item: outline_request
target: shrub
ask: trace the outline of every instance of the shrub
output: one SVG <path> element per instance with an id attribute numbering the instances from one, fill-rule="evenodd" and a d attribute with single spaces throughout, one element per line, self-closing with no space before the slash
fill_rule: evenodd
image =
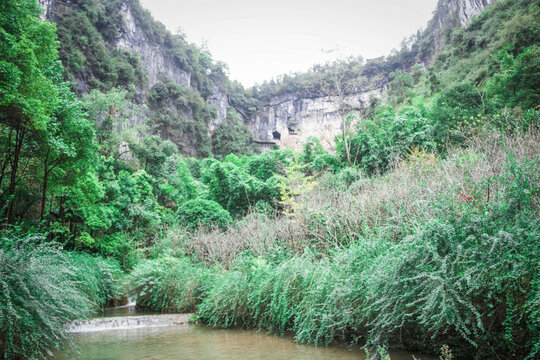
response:
<path id="1" fill-rule="evenodd" d="M 124 287 L 124 274 L 118 262 L 113 259 L 108 259 L 84 253 L 71 252 L 66 255 L 75 269 L 78 269 L 74 275 L 74 279 L 80 283 L 80 288 L 86 295 L 97 307 L 101 308 L 118 305 L 127 300 L 126 291 Z"/>
<path id="2" fill-rule="evenodd" d="M 487 138 L 474 146 L 483 152 L 459 151 L 449 153 L 449 159 L 440 161 L 426 152 L 416 152 L 392 173 L 381 178 L 352 182 L 345 197 L 342 189 L 333 192 L 334 185 L 310 195 L 306 205 L 286 227 L 289 232 L 297 231 L 291 224 L 300 224 L 300 231 L 291 236 L 307 245 L 302 254 L 272 261 L 272 248 L 264 256 L 237 256 L 230 270 L 218 275 L 199 306 L 200 319 L 213 326 L 237 326 L 283 333 L 292 332 L 298 341 L 319 344 L 350 342 L 362 345 L 420 347 L 435 354 L 443 344 L 449 344 L 455 356 L 464 357 L 476 353 L 480 359 L 514 354 L 531 359 L 538 355 L 538 259 L 540 255 L 537 244 L 540 226 L 538 219 L 538 149 L 533 138 L 523 137 L 507 138 L 497 144 L 497 139 Z M 341 237 L 349 240 L 323 253 L 309 247 L 314 237 L 328 243 Z M 277 220 L 273 226 L 274 236 L 281 241 Z M 308 207 L 325 204 L 316 209 Z"/>
<path id="3" fill-rule="evenodd" d="M 221 158 L 225 157 L 229 154 L 250 155 L 260 152 L 259 147 L 253 141 L 253 136 L 247 126 L 242 123 L 240 118 L 234 109 L 229 107 L 227 110 L 227 119 L 216 128 L 212 137 L 213 154 Z"/>
<path id="4" fill-rule="evenodd" d="M 194 229 L 201 225 L 208 227 L 213 227 L 215 226 L 225 228 L 233 221 L 228 211 L 215 201 L 202 199 L 196 199 L 187 201 L 180 206 L 177 214 L 179 221 L 189 228 Z"/>
<path id="5" fill-rule="evenodd" d="M 79 282 L 76 275 L 78 270 L 71 262 L 68 256 L 61 251 L 58 244 L 50 243 L 41 243 L 43 239 L 39 236 L 20 235 L 7 233 L 3 235 L 0 245 L 0 353 L 2 357 L 16 359 L 35 359 L 42 358 L 54 348 L 61 348 L 68 335 L 64 325 L 68 322 L 88 316 L 92 308 L 92 302 L 81 289 L 85 286 Z"/>
<path id="6" fill-rule="evenodd" d="M 185 240 L 184 247 L 187 254 L 191 255 L 206 263 L 218 263 L 227 266 L 241 253 L 247 251 L 254 255 L 267 255 L 269 250 L 273 249 L 276 245 L 275 240 L 276 235 L 275 226 L 275 222 L 269 219 L 266 215 L 258 213 L 251 213 L 224 231 L 217 229 L 210 231 L 206 229 L 202 229 Z"/>
<path id="7" fill-rule="evenodd" d="M 131 292 L 137 296 L 137 306 L 158 311 L 187 312 L 194 312 L 201 299 L 201 297 L 213 276 L 213 271 L 194 265 L 188 258 L 178 258 L 170 256 L 164 256 L 154 260 L 147 260 L 142 262 L 136 266 L 130 276 Z"/>

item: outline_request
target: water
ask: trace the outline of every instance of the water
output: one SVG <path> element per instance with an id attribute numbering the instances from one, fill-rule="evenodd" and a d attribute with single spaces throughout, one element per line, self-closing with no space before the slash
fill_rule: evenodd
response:
<path id="1" fill-rule="evenodd" d="M 72 333 L 81 333 L 114 330 L 129 330 L 139 328 L 172 326 L 183 325 L 187 325 L 191 314 L 162 314 L 160 315 L 143 315 L 133 316 L 111 317 L 100 317 L 85 321 L 78 321 L 73 323 L 68 326 L 68 330 Z"/>
<path id="2" fill-rule="evenodd" d="M 55 353 L 52 359 L 109 360 L 159 360 L 176 359 L 195 360 L 214 359 L 218 360 L 259 359 L 263 360 L 292 359 L 306 360 L 311 359 L 365 359 L 365 353 L 358 348 L 350 349 L 342 347 L 317 347 L 295 343 L 292 338 L 275 336 L 244 330 L 216 329 L 198 325 L 175 325 L 170 323 L 171 315 L 143 316 L 137 316 L 118 321 L 130 326 L 137 322 L 133 318 L 147 318 L 149 327 L 142 320 L 137 327 L 107 329 L 107 322 L 114 323 L 118 317 L 100 318 L 98 322 L 90 323 L 87 329 L 78 329 L 85 332 L 74 333 L 74 339 L 81 352 Z M 395 352 L 391 354 L 393 360 L 413 360 L 413 355 L 401 352 Z M 163 326 L 157 326 L 157 319 L 164 320 Z M 427 358 L 416 355 L 417 358 L 427 360 Z M 118 315 L 118 311 L 113 311 L 111 315 Z M 101 328 L 93 327 L 97 324 L 101 324 Z M 188 319 L 185 314 L 180 320 Z"/>

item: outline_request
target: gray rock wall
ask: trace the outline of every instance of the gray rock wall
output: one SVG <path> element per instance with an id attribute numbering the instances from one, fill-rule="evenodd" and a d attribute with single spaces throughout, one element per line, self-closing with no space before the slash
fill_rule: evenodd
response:
<path id="1" fill-rule="evenodd" d="M 39 0 L 38 2 L 41 7 L 43 10 L 43 12 L 40 17 L 43 20 L 47 19 L 51 17 L 53 1 L 55 0 Z"/>
<path id="2" fill-rule="evenodd" d="M 460 22 L 462 26 L 468 24 L 472 17 L 478 14 L 488 5 L 498 0 L 460 0 L 458 3 L 458 9 L 457 9 Z"/>
<path id="3" fill-rule="evenodd" d="M 452 24 L 455 26 L 466 26 L 474 16 L 482 12 L 485 7 L 499 0 L 439 0 L 432 20 L 434 26 L 431 30 L 433 33 L 436 40 L 435 45 L 437 51 L 443 45 L 444 38 L 441 33 L 447 23 L 452 23 L 455 19 L 458 23 Z"/>
<path id="4" fill-rule="evenodd" d="M 288 94 L 262 104 L 260 112 L 246 123 L 253 133 L 255 139 L 266 144 L 275 143 L 281 147 L 298 148 L 311 136 L 319 138 L 326 149 L 334 149 L 334 137 L 342 132 L 342 120 L 337 110 L 338 102 L 334 97 L 303 97 L 298 94 Z M 138 55 L 147 74 L 147 89 L 140 89 L 144 93 L 164 77 L 184 86 L 190 86 L 191 74 L 177 66 L 167 49 L 151 40 L 138 24 L 128 4 L 124 3 L 121 10 L 123 24 L 121 33 L 113 45 Z M 454 19 L 465 25 L 488 5 L 498 0 L 440 0 L 434 14 L 432 30 L 439 42 L 443 40 L 437 34 L 448 21 Z M 208 125 L 209 134 L 226 119 L 227 108 L 229 104 L 226 93 L 218 86 L 214 86 L 213 93 L 207 102 L 217 108 L 217 118 Z M 350 95 L 344 100 L 352 110 L 366 107 L 371 96 L 382 97 L 385 90 L 384 84 L 376 88 L 366 89 Z M 43 18 L 51 18 L 55 0 L 38 0 L 44 11 Z M 436 43 L 436 48 L 441 45 Z"/>
<path id="5" fill-rule="evenodd" d="M 311 135 L 320 139 L 323 146 L 327 149 L 334 149 L 334 137 L 342 132 L 342 120 L 337 110 L 338 101 L 331 97 L 322 97 L 304 98 L 294 94 L 288 94 L 274 99 L 263 105 L 258 114 L 250 121 L 249 126 L 255 137 L 265 147 L 271 142 L 281 147 L 300 149 L 302 145 Z M 435 47 L 439 48 L 442 44 L 443 38 L 438 34 L 444 25 L 451 21 L 453 16 L 459 22 L 458 26 L 466 26 L 474 16 L 478 14 L 487 6 L 498 0 L 440 0 L 434 13 L 434 26 L 432 30 L 438 42 Z M 368 89 L 348 96 L 345 102 L 353 109 L 359 110 L 367 106 L 371 96 L 382 98 L 386 89 L 384 84 L 379 84 L 377 88 Z"/>
<path id="6" fill-rule="evenodd" d="M 122 20 L 123 24 L 121 34 L 115 44 L 118 48 L 130 51 L 138 55 L 141 59 L 142 67 L 146 70 L 148 78 L 148 87 L 150 88 L 155 84 L 163 77 L 167 78 L 183 86 L 190 86 L 190 73 L 185 71 L 177 66 L 172 58 L 162 46 L 151 41 L 148 37 L 137 24 L 136 21 L 128 4 L 123 4 L 122 9 Z"/>
<path id="7" fill-rule="evenodd" d="M 256 140 L 264 143 L 273 142 L 281 147 L 301 149 L 302 144 L 306 142 L 308 138 L 312 136 L 320 139 L 324 148 L 331 150 L 335 147 L 334 137 L 342 132 L 342 125 L 343 121 L 338 111 L 340 101 L 337 97 L 331 96 L 304 98 L 298 97 L 293 94 L 288 94 L 277 98 L 264 105 L 256 116 L 250 121 L 249 126 Z M 344 103 L 353 111 L 360 110 L 368 106 L 371 97 L 382 98 L 385 88 L 383 87 L 361 91 L 345 96 Z M 350 126 L 354 126 L 353 122 Z"/>

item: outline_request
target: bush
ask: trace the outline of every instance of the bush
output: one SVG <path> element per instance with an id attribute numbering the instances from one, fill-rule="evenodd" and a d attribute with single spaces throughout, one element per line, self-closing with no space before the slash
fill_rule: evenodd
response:
<path id="1" fill-rule="evenodd" d="M 353 181 L 344 200 L 342 190 L 333 192 L 327 189 L 310 197 L 322 196 L 328 208 L 302 210 L 286 229 L 293 232 L 292 224 L 307 221 L 293 237 L 307 240 L 303 254 L 272 260 L 273 249 L 260 256 L 237 256 L 230 270 L 219 274 L 207 292 L 198 310 L 201 320 L 213 326 L 229 326 L 253 328 L 281 333 L 293 332 L 298 341 L 319 344 L 342 342 L 380 346 L 419 348 L 435 354 L 443 344 L 449 344 L 456 356 L 464 358 L 475 354 L 480 358 L 515 355 L 531 359 L 538 355 L 540 340 L 538 329 L 538 268 L 540 223 L 537 219 L 539 198 L 538 148 L 534 146 L 535 138 L 521 137 L 502 141 L 503 147 L 494 139 L 486 139 L 481 155 L 470 152 L 452 152 L 447 160 L 440 162 L 426 153 L 418 152 L 389 175 L 367 182 Z M 338 212 L 347 216 L 337 228 L 350 241 L 325 253 L 309 249 L 310 237 L 331 239 L 335 231 L 331 216 Z M 367 213 L 354 222 L 351 214 L 361 210 Z M 356 177 L 343 174 L 343 182 Z M 305 206 L 319 204 L 310 199 Z M 312 228 L 315 221 L 322 229 Z"/>
<path id="2" fill-rule="evenodd" d="M 131 292 L 137 296 L 137 306 L 158 311 L 185 312 L 193 312 L 201 301 L 201 297 L 209 283 L 213 277 L 213 271 L 196 266 L 188 258 L 178 258 L 170 256 L 164 256 L 154 260 L 147 260 L 142 262 L 136 266 L 130 276 Z"/>
<path id="3" fill-rule="evenodd" d="M 260 152 L 258 145 L 253 142 L 253 136 L 247 126 L 244 125 L 235 110 L 229 107 L 227 111 L 227 119 L 216 128 L 212 137 L 213 154 L 221 158 L 225 157 L 229 154 L 250 155 Z"/>
<path id="4" fill-rule="evenodd" d="M 79 253 L 74 252 L 66 254 L 73 267 L 77 269 L 74 278 L 81 284 L 80 288 L 93 303 L 98 307 L 102 309 L 108 306 L 115 306 L 120 305 L 127 301 L 126 290 L 124 286 L 124 274 L 118 262 L 113 259 L 106 259 L 84 253 Z"/>
<path id="5" fill-rule="evenodd" d="M 179 221 L 189 228 L 194 229 L 200 226 L 211 227 L 220 227 L 225 228 L 233 221 L 228 211 L 215 201 L 202 199 L 196 199 L 187 201 L 180 206 L 177 214 Z"/>
<path id="6" fill-rule="evenodd" d="M 52 349 L 62 347 L 68 334 L 64 326 L 67 322 L 87 317 L 92 309 L 92 301 L 81 289 L 85 287 L 77 278 L 77 269 L 66 255 L 60 250 L 58 244 L 51 243 L 45 244 L 40 236 L 9 234 L 2 235 L 0 246 L 0 286 L 2 295 L 0 297 L 0 353 L 2 357 L 13 359 L 40 359 Z"/>
<path id="7" fill-rule="evenodd" d="M 381 108 L 375 119 L 363 119 L 354 133 L 348 138 L 352 163 L 360 167 L 365 174 L 371 175 L 390 171 L 413 147 L 429 150 L 435 150 L 436 144 L 435 128 L 431 121 L 425 117 L 423 106 L 416 107 L 406 107 L 395 113 L 390 108 Z M 342 163 L 347 162 L 344 144 L 341 138 L 336 145 L 336 151 Z"/>

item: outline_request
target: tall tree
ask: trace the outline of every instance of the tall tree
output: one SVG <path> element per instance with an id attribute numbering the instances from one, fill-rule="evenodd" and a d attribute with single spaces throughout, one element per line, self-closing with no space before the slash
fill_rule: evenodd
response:
<path id="1" fill-rule="evenodd" d="M 316 83 L 316 93 L 320 96 L 328 97 L 332 100 L 336 109 L 341 122 L 341 130 L 348 164 L 350 167 L 352 163 L 351 158 L 350 147 L 349 130 L 351 123 L 351 118 L 349 115 L 352 109 L 348 96 L 358 90 L 359 81 L 357 75 L 359 72 L 358 68 L 363 62 L 361 58 L 351 58 L 347 60 L 339 60 L 330 65 L 327 65 L 324 72 L 315 72 L 320 79 Z"/>
<path id="2" fill-rule="evenodd" d="M 7 190 L 2 189 L 2 199 L 7 199 L 7 206 L 5 212 L 6 223 L 11 224 L 14 220 L 14 211 L 15 195 L 20 169 L 21 157 L 25 147 L 31 138 L 41 131 L 45 131 L 48 118 L 57 104 L 57 90 L 50 76 L 51 67 L 57 57 L 57 45 L 54 25 L 40 20 L 39 15 L 41 11 L 35 0 L 13 0 L 0 2 L 0 121 L 5 141 L 2 145 L 5 150 L 1 177 L 3 182 L 4 174 L 9 174 L 9 185 Z"/>
<path id="3" fill-rule="evenodd" d="M 42 193 L 40 209 L 40 220 L 44 219 L 48 186 L 51 175 L 55 175 L 54 179 L 58 185 L 66 186 L 75 184 L 74 176 L 81 176 L 83 172 L 93 169 L 93 165 L 97 152 L 97 144 L 94 140 L 95 134 L 93 121 L 87 119 L 83 112 L 81 103 L 76 98 L 75 94 L 69 89 L 69 84 L 62 79 L 62 68 L 60 64 L 54 68 L 54 74 L 58 95 L 57 105 L 48 120 L 40 148 L 43 167 L 42 188 Z"/>

